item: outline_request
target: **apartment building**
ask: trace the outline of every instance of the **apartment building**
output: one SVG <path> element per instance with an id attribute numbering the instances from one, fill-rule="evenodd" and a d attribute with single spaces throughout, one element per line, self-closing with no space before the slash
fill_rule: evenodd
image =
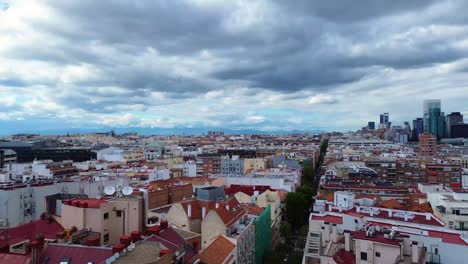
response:
<path id="1" fill-rule="evenodd" d="M 230 174 L 240 175 L 244 174 L 245 169 L 244 168 L 244 160 L 239 158 L 239 156 L 232 156 L 232 158 L 227 157 L 223 157 L 221 160 L 221 173 L 229 175 Z"/>
<path id="2" fill-rule="evenodd" d="M 463 263 L 468 256 L 468 238 L 460 231 L 448 229 L 443 222 L 433 214 L 368 206 L 357 205 L 350 194 L 344 193 L 338 193 L 341 198 L 335 199 L 334 203 L 325 205 L 325 210 L 315 213 L 311 213 L 309 220 L 309 231 L 304 252 L 303 263 L 338 263 L 342 264 L 350 263 Z M 337 201 L 343 201 L 346 197 L 346 203 L 340 203 Z"/>
<path id="3" fill-rule="evenodd" d="M 196 164 L 197 166 L 197 176 L 208 176 L 213 174 L 217 174 L 221 173 L 221 156 L 218 154 L 202 154 L 197 156 Z"/>
<path id="4" fill-rule="evenodd" d="M 436 155 L 437 153 L 437 140 L 436 136 L 429 134 L 421 134 L 419 137 L 419 153 L 420 157 L 432 157 Z"/>
<path id="5" fill-rule="evenodd" d="M 84 198 L 65 200 L 61 209 L 61 216 L 56 218 L 57 220 L 64 228 L 69 229 L 73 227 L 80 229 L 88 228 L 92 231 L 100 234 L 100 245 L 113 245 L 119 243 L 121 236 L 129 235 L 134 230 L 143 231 L 143 226 L 145 222 L 144 217 L 143 197 L 137 196 L 133 197 L 111 198 Z"/>
<path id="6" fill-rule="evenodd" d="M 449 228 L 459 230 L 468 230 L 468 206 L 467 202 L 468 197 L 468 193 L 443 192 L 443 190 L 439 190 L 442 192 L 430 192 L 427 194 L 434 211 L 434 214 L 446 223 Z"/>
<path id="7" fill-rule="evenodd" d="M 461 176 L 462 170 L 461 165 L 453 164 L 448 164 L 445 163 L 441 164 L 427 164 L 426 169 L 427 183 L 434 184 L 442 184 L 446 186 L 449 186 L 454 183 L 459 184 L 461 183 Z"/>

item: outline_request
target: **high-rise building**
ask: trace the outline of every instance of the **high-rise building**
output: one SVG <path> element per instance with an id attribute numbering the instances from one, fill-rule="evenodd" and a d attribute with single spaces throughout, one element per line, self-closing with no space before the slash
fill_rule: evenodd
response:
<path id="1" fill-rule="evenodd" d="M 436 154 L 437 140 L 435 136 L 431 134 L 421 134 L 419 137 L 419 153 L 420 157 L 431 157 L 435 155 Z"/>
<path id="2" fill-rule="evenodd" d="M 368 122 L 368 128 L 371 130 L 375 130 L 375 122 Z"/>
<path id="3" fill-rule="evenodd" d="M 435 136 L 439 139 L 445 137 L 445 117 L 443 112 L 441 112 L 441 100 L 424 100 L 424 123 L 423 121 L 424 128 L 424 133 L 431 134 Z"/>
<path id="4" fill-rule="evenodd" d="M 463 123 L 463 115 L 459 112 L 452 112 L 452 113 L 447 115 L 446 118 L 446 137 L 448 138 L 452 138 L 452 126 L 457 124 L 459 123 Z"/>
<path id="5" fill-rule="evenodd" d="M 452 137 L 455 138 L 468 138 L 468 124 L 460 123 L 452 126 Z"/>
<path id="6" fill-rule="evenodd" d="M 423 133 L 424 126 L 423 123 L 423 118 L 418 118 L 414 120 L 413 119 L 413 124 L 412 137 L 413 141 L 418 141 L 419 139 L 419 135 Z"/>
<path id="7" fill-rule="evenodd" d="M 389 128 L 390 125 L 389 120 L 389 113 L 384 113 L 380 115 L 380 123 L 379 128 Z"/>

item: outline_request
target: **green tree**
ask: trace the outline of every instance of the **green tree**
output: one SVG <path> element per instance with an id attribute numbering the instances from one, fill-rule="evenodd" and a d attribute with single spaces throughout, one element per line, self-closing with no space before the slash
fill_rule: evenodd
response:
<path id="1" fill-rule="evenodd" d="M 299 188 L 299 192 L 303 193 L 305 196 L 309 201 L 309 203 L 312 199 L 313 195 L 313 190 L 312 186 L 308 185 L 309 184 L 305 184 Z"/>
<path id="2" fill-rule="evenodd" d="M 291 235 L 292 231 L 291 224 L 287 222 L 281 222 L 280 225 L 279 230 L 280 236 L 285 237 L 287 237 Z"/>
<path id="3" fill-rule="evenodd" d="M 309 211 L 310 201 L 303 192 L 291 192 L 286 195 L 286 212 L 287 220 L 292 226 L 296 230 L 301 226 L 307 223 Z"/>

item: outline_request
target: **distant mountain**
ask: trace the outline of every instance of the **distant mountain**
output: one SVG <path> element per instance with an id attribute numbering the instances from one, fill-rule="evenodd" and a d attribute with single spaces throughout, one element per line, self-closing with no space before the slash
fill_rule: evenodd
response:
<path id="1" fill-rule="evenodd" d="M 10 129 L 0 129 L 0 136 L 5 136 L 17 133 L 34 133 L 42 135 L 64 135 L 68 133 L 72 134 L 81 133 L 86 133 L 107 132 L 113 130 L 118 134 L 133 132 L 143 135 L 199 135 L 206 134 L 210 131 L 224 131 L 225 134 L 280 134 L 303 133 L 317 133 L 324 132 L 324 130 L 317 130 L 319 129 L 311 130 L 276 130 L 270 131 L 258 129 L 237 129 L 213 127 L 185 127 L 163 128 L 153 128 L 131 127 L 84 127 L 80 128 L 74 127 L 68 128 L 64 127 L 58 128 L 57 127 L 41 126 L 32 128 L 19 128 L 15 129 L 15 126 L 10 126 Z"/>

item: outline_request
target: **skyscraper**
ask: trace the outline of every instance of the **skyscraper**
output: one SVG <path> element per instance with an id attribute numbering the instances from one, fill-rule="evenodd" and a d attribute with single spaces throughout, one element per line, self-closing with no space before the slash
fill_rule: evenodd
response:
<path id="1" fill-rule="evenodd" d="M 379 128 L 389 128 L 390 124 L 389 126 L 389 113 L 384 113 L 380 115 L 380 123 Z"/>
<path id="2" fill-rule="evenodd" d="M 452 113 L 447 115 L 446 120 L 446 137 L 448 138 L 452 138 L 452 126 L 457 124 L 459 123 L 463 123 L 463 115 L 459 112 L 452 112 Z"/>
<path id="3" fill-rule="evenodd" d="M 419 135 L 423 133 L 424 126 L 423 123 L 423 118 L 418 118 L 414 120 L 413 121 L 412 139 L 414 141 L 418 141 L 419 139 Z"/>
<path id="4" fill-rule="evenodd" d="M 375 122 L 370 121 L 369 123 L 368 121 L 368 128 L 371 130 L 375 130 Z"/>
<path id="5" fill-rule="evenodd" d="M 435 136 L 439 139 L 443 138 L 445 135 L 445 117 L 443 112 L 441 112 L 441 100 L 424 100 L 424 123 L 423 121 L 424 128 L 424 133 L 431 134 Z"/>

